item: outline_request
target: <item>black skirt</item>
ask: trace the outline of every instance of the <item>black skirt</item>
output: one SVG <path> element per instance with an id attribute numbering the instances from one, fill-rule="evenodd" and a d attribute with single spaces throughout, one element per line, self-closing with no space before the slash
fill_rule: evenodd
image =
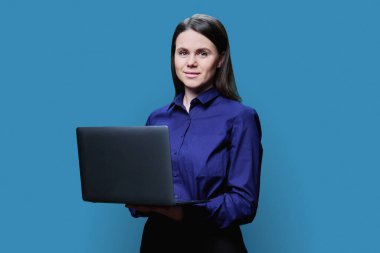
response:
<path id="1" fill-rule="evenodd" d="M 163 252 L 172 252 L 185 253 L 189 252 L 196 253 L 201 252 L 214 253 L 247 253 L 239 225 L 235 225 L 225 229 L 218 229 L 205 222 L 189 221 L 184 221 L 178 222 L 161 215 L 154 215 L 149 217 L 145 224 L 141 242 L 140 253 Z"/>

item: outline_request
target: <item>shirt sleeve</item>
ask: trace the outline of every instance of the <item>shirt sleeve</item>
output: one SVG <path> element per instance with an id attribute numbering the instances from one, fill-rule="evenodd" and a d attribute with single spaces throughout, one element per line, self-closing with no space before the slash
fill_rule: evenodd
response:
<path id="1" fill-rule="evenodd" d="M 212 199 L 204 205 L 208 212 L 208 219 L 212 220 L 218 228 L 225 228 L 233 224 L 244 224 L 252 222 L 255 216 L 258 205 L 260 184 L 261 165 L 263 150 L 261 142 L 261 128 L 258 115 L 255 110 L 250 108 L 246 110 L 234 118 L 231 135 L 231 142 L 229 156 L 230 163 L 226 180 L 226 191 L 220 195 Z"/>

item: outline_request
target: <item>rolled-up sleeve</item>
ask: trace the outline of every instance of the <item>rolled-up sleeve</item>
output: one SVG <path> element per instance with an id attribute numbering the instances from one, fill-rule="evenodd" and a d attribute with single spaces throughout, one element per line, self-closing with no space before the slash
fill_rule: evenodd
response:
<path id="1" fill-rule="evenodd" d="M 225 192 L 212 199 L 204 205 L 208 211 L 210 219 L 220 228 L 224 228 L 234 224 L 243 224 L 252 222 L 255 216 L 258 205 L 260 184 L 261 165 L 263 150 L 261 140 L 262 136 L 260 122 L 257 112 L 253 108 L 248 108 L 234 118 L 231 135 L 231 142 L 229 156 L 229 165 L 227 178 Z"/>

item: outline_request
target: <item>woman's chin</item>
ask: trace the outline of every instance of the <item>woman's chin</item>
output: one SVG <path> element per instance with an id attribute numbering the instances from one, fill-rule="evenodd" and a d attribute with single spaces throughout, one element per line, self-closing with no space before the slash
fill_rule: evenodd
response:
<path id="1" fill-rule="evenodd" d="M 187 90 L 197 93 L 201 93 L 201 92 L 206 90 L 210 88 L 211 88 L 212 85 L 210 84 L 204 84 L 196 83 L 198 84 L 190 83 L 185 83 L 185 90 Z"/>

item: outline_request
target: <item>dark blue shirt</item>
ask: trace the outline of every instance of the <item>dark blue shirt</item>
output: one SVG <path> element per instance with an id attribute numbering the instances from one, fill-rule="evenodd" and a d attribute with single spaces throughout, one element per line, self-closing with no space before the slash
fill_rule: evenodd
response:
<path id="1" fill-rule="evenodd" d="M 147 121 L 147 125 L 167 125 L 169 129 L 172 160 L 175 199 L 182 201 L 202 199 L 209 199 L 209 202 L 197 205 L 206 209 L 208 214 L 207 219 L 214 223 L 220 228 L 225 228 L 232 224 L 241 224 L 251 222 L 255 216 L 259 197 L 261 162 L 262 158 L 261 131 L 259 117 L 255 110 L 236 101 L 222 97 L 216 88 L 212 88 L 199 95 L 191 101 L 189 113 L 183 105 L 183 94 L 178 95 L 173 102 L 152 112 Z M 140 215 L 132 211 L 132 215 L 136 217 Z"/>

